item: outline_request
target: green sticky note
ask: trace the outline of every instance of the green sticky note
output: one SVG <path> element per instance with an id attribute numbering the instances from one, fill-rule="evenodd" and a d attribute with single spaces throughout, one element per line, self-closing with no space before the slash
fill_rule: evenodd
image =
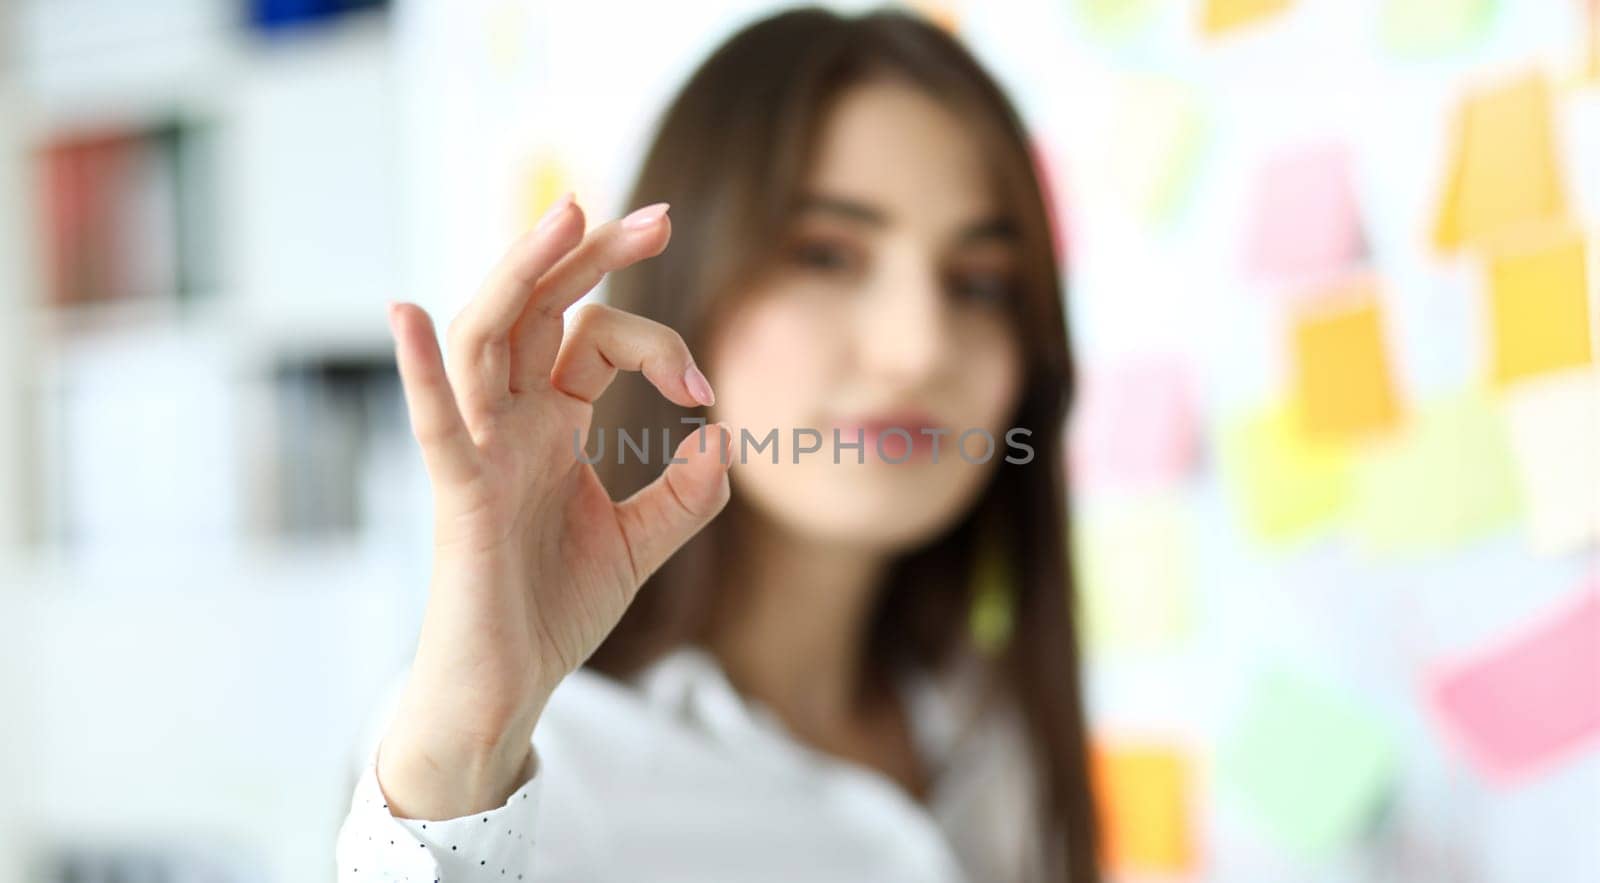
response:
<path id="1" fill-rule="evenodd" d="M 1355 487 L 1350 513 L 1351 535 L 1365 551 L 1375 554 L 1399 554 L 1440 550 L 1483 537 L 1509 524 L 1520 510 L 1520 498 L 1504 416 L 1487 397 L 1476 392 L 1426 404 L 1415 413 L 1399 434 L 1370 450 L 1355 471 Z"/>
<path id="2" fill-rule="evenodd" d="M 1159 0 L 1074 0 L 1073 6 L 1080 21 L 1091 31 L 1104 37 L 1121 38 L 1129 36 L 1149 24 L 1159 5 Z"/>
<path id="3" fill-rule="evenodd" d="M 1192 576 L 1191 530 L 1178 503 L 1163 497 L 1100 504 L 1083 510 L 1075 520 L 1074 548 L 1080 609 L 1088 646 L 1096 653 L 1151 652 L 1170 648 L 1185 634 L 1189 626 Z"/>
<path id="4" fill-rule="evenodd" d="M 1382 39 L 1385 46 L 1398 54 L 1414 56 L 1438 55 L 1468 48 L 1488 33 L 1498 7 L 1497 0 L 1389 0 L 1383 11 L 1381 22 Z"/>
<path id="5" fill-rule="evenodd" d="M 1350 460 L 1342 447 L 1305 438 L 1290 406 L 1285 404 L 1240 419 L 1222 430 L 1220 442 L 1221 464 L 1228 483 L 1251 533 L 1269 543 L 1280 544 L 1302 539 L 1336 523 L 1350 498 Z"/>
<path id="6" fill-rule="evenodd" d="M 1353 838 L 1380 808 L 1393 778 L 1396 761 L 1392 738 L 1383 724 L 1350 698 L 1308 678 L 1275 668 L 1261 675 L 1244 712 L 1225 738 L 1218 757 L 1220 780 L 1270 836 L 1288 852 L 1305 860 L 1319 857 Z"/>
<path id="7" fill-rule="evenodd" d="M 1202 103 L 1189 85 L 1177 79 L 1143 75 L 1129 75 L 1118 82 L 1115 107 L 1109 123 L 1104 168 L 1112 183 L 1129 203 L 1136 216 L 1156 225 L 1171 223 L 1189 199 L 1208 137 L 1208 124 L 1202 112 Z"/>

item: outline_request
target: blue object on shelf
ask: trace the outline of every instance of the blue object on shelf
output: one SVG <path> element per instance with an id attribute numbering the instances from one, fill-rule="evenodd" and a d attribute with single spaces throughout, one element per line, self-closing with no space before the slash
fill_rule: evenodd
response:
<path id="1" fill-rule="evenodd" d="M 265 32 L 278 32 L 318 25 L 354 12 L 381 9 L 388 7 L 388 0 L 245 0 L 247 9 L 247 20 L 251 28 Z"/>

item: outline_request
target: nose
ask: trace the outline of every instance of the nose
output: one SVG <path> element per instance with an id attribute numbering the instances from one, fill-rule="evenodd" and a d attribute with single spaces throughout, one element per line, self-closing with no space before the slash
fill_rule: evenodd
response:
<path id="1" fill-rule="evenodd" d="M 946 354 L 949 330 L 947 312 L 936 267 L 929 258 L 913 253 L 905 253 L 882 263 L 870 282 L 859 314 L 856 339 L 862 367 L 871 375 L 895 385 L 911 386 L 926 381 L 937 373 Z"/>

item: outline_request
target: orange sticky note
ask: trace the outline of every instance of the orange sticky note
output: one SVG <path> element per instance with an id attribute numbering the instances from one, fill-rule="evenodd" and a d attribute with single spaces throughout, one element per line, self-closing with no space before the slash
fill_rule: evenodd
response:
<path id="1" fill-rule="evenodd" d="M 1571 230 L 1555 233 L 1499 251 L 1491 257 L 1489 274 L 1492 322 L 1492 377 L 1501 386 L 1517 380 L 1590 364 L 1593 358 L 1589 321 L 1585 243 L 1580 232 Z"/>
<path id="2" fill-rule="evenodd" d="M 958 14 L 952 6 L 943 0 L 912 0 L 910 5 L 913 10 L 943 30 L 953 35 L 958 35 L 960 31 Z"/>
<path id="3" fill-rule="evenodd" d="M 1556 140 L 1552 126 L 1551 89 L 1543 75 L 1531 74 L 1503 85 L 1468 96 L 1455 121 L 1455 137 L 1434 229 L 1434 242 L 1441 251 L 1454 251 L 1464 246 L 1479 246 L 1521 223 L 1565 217 L 1567 202 L 1558 169 Z"/>
<path id="4" fill-rule="evenodd" d="M 1184 755 L 1173 747 L 1158 745 L 1101 745 L 1093 752 L 1092 773 L 1099 818 L 1101 851 L 1109 867 L 1118 874 L 1178 874 L 1187 872 L 1195 864 L 1188 801 L 1189 775 Z"/>
<path id="5" fill-rule="evenodd" d="M 1215 35 L 1268 18 L 1289 8 L 1289 0 L 1207 0 L 1204 6 L 1202 24 L 1204 32 L 1209 35 Z"/>
<path id="6" fill-rule="evenodd" d="M 1323 441 L 1341 441 L 1398 426 L 1399 410 L 1382 333 L 1382 322 L 1374 282 L 1365 279 L 1335 293 L 1322 306 L 1313 308 L 1298 319 L 1293 335 L 1294 384 L 1296 417 L 1307 438 Z"/>

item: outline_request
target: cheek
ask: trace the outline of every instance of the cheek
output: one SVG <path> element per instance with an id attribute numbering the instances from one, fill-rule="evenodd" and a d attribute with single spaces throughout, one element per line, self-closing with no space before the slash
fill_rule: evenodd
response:
<path id="1" fill-rule="evenodd" d="M 968 407 L 968 426 L 988 428 L 999 440 L 1018 403 L 1017 399 L 1021 392 L 1023 377 L 1021 346 L 1014 332 L 998 320 L 988 319 L 963 323 L 955 351 L 963 354 L 959 372 L 961 388 Z"/>
<path id="2" fill-rule="evenodd" d="M 736 309 L 715 334 L 706 367 L 718 399 L 712 410 L 712 418 L 762 434 L 775 427 L 787 433 L 789 427 L 808 425 L 821 401 L 827 374 L 836 360 L 832 351 L 838 336 L 827 334 L 827 322 L 802 298 L 771 296 L 753 300 Z"/>

